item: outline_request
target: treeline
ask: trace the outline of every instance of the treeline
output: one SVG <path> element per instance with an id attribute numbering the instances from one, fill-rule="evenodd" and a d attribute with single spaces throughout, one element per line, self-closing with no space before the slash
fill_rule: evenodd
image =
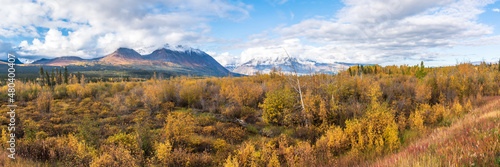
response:
<path id="1" fill-rule="evenodd" d="M 384 155 L 393 153 L 413 140 L 437 127 L 448 126 L 456 119 L 481 103 L 484 96 L 500 96 L 500 66 L 485 63 L 474 65 L 465 63 L 449 67 L 426 68 L 422 63 L 416 66 L 354 66 L 335 75 L 315 74 L 304 76 L 286 75 L 279 71 L 247 77 L 202 78 L 179 77 L 167 79 L 152 78 L 146 81 L 132 82 L 93 82 L 77 75 L 70 76 L 60 69 L 50 73 L 45 70 L 37 82 L 17 83 L 18 116 L 17 129 L 19 156 L 41 162 L 59 165 L 106 166 L 336 166 L 362 165 Z M 0 87 L 0 98 L 6 98 L 7 86 Z M 5 130 L 9 119 L 3 114 L 0 119 Z M 6 112 L 6 107 L 2 107 L 0 112 Z M 4 129 L 2 137 L 7 137 Z"/>
<path id="2" fill-rule="evenodd" d="M 63 74 L 62 69 L 57 68 L 52 68 L 50 75 L 49 74 L 48 70 L 46 70 L 44 71 L 43 67 L 40 67 L 40 76 L 39 81 L 41 85 L 47 85 L 52 87 L 56 85 L 60 85 L 64 83 L 64 84 L 68 84 L 69 79 L 69 75 L 67 67 L 64 67 L 64 72 Z M 77 77 L 81 77 L 80 73 L 79 75 L 78 73 Z M 55 73 L 54 74 L 54 69 L 55 69 Z"/>

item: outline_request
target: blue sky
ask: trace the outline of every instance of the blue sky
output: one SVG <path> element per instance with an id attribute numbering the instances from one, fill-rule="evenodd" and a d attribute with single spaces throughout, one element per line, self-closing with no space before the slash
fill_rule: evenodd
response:
<path id="1" fill-rule="evenodd" d="M 416 64 L 423 61 L 432 66 L 452 65 L 458 62 L 475 62 L 479 61 L 496 62 L 500 57 L 500 3 L 495 0 L 347 0 L 340 1 L 324 0 L 301 1 L 295 0 L 264 0 L 260 1 L 216 0 L 149 0 L 145 1 L 133 0 L 114 1 L 108 0 L 71 1 L 27 0 L 0 0 L 0 55 L 6 58 L 6 53 L 13 51 L 24 57 L 44 57 L 77 56 L 88 58 L 100 57 L 110 53 L 120 47 L 129 47 L 143 54 L 149 54 L 154 50 L 165 46 L 186 45 L 206 51 L 222 64 L 241 64 L 252 59 L 284 56 L 284 48 L 294 57 L 322 62 L 377 63 L 382 65 L 403 64 Z"/>

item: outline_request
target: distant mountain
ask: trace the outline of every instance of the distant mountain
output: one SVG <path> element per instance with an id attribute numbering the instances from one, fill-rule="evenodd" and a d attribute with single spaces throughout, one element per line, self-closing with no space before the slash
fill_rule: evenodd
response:
<path id="1" fill-rule="evenodd" d="M 173 50 L 162 48 L 163 49 L 156 50 L 150 54 L 143 56 L 144 59 L 168 62 L 190 68 L 210 72 L 227 75 L 230 73 L 228 70 L 221 65 L 212 57 L 206 53 L 197 49 L 190 48 L 186 50 L 182 51 Z"/>
<path id="2" fill-rule="evenodd" d="M 65 57 L 60 57 L 52 59 L 47 59 L 43 58 L 39 60 L 37 60 L 31 63 L 32 64 L 36 64 L 52 66 L 66 66 L 71 64 L 84 63 L 88 63 L 92 62 L 92 60 L 88 60 L 75 56 L 63 56 Z"/>
<path id="3" fill-rule="evenodd" d="M 20 61 L 16 56 L 14 63 L 17 64 L 25 64 L 21 61 Z M 1 63 L 2 61 L 2 64 L 8 64 L 8 60 L 0 60 Z"/>
<path id="4" fill-rule="evenodd" d="M 114 52 L 100 59 L 99 62 L 113 64 L 117 64 L 121 65 L 126 64 L 136 64 L 145 61 L 139 53 L 132 49 L 126 48 L 119 48 Z"/>
<path id="5" fill-rule="evenodd" d="M 239 68 L 239 65 L 235 63 L 231 64 L 227 64 L 224 66 L 227 70 L 232 71 L 234 71 L 238 66 Z"/>
<path id="6" fill-rule="evenodd" d="M 299 75 L 303 75 L 315 73 L 324 73 L 331 74 L 336 73 L 340 70 L 347 69 L 352 64 L 335 62 L 331 63 L 320 63 L 310 60 L 300 60 L 295 58 L 281 57 L 275 58 L 256 58 L 251 60 L 236 67 L 232 72 L 248 75 L 253 75 L 257 72 L 265 73 L 269 73 L 273 67 L 280 69 L 285 73 L 294 73 L 294 70 L 291 65 L 293 61 L 296 71 Z"/>
<path id="7" fill-rule="evenodd" d="M 18 58 L 20 62 L 22 62 L 24 64 L 31 64 L 37 60 L 35 60 L 24 58 Z"/>
<path id="8" fill-rule="evenodd" d="M 114 52 L 103 57 L 92 59 L 84 59 L 74 56 L 68 56 L 51 59 L 45 59 L 45 58 L 35 61 L 30 64 L 53 66 L 61 66 L 76 65 L 84 63 L 95 64 L 101 64 L 103 68 L 109 66 L 109 68 L 116 69 L 112 66 L 128 69 L 148 71 L 162 71 L 177 75 L 213 76 L 227 76 L 231 75 L 236 76 L 240 74 L 233 74 L 221 65 L 209 55 L 201 50 L 183 47 L 185 48 L 178 48 L 174 50 L 164 48 L 156 50 L 148 55 L 142 55 L 132 49 L 126 48 L 119 48 Z"/>

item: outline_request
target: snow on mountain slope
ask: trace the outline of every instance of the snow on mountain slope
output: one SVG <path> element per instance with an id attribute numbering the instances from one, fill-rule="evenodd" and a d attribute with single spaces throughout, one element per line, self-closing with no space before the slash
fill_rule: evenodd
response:
<path id="1" fill-rule="evenodd" d="M 340 70 L 347 69 L 349 66 L 345 64 L 341 63 L 334 62 L 330 63 L 320 63 L 310 60 L 302 60 L 295 58 L 282 57 L 270 58 L 265 58 L 259 57 L 261 58 L 255 58 L 236 67 L 232 72 L 248 75 L 253 75 L 257 72 L 265 73 L 269 73 L 273 67 L 280 69 L 285 73 L 294 73 L 294 69 L 292 67 L 292 61 L 294 65 L 296 72 L 300 75 L 304 75 L 316 73 L 325 73 L 332 74 L 337 72 Z"/>

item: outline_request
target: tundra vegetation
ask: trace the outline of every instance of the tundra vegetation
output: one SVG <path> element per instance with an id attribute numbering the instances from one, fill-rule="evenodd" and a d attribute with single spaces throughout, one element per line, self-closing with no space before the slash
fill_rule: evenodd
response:
<path id="1" fill-rule="evenodd" d="M 427 68 L 422 64 L 414 66 L 391 66 L 381 67 L 377 65 L 353 66 L 334 75 L 318 74 L 295 76 L 286 75 L 279 70 L 248 77 L 218 77 L 201 78 L 184 76 L 161 79 L 154 77 L 145 81 L 127 81 L 111 78 L 102 81 L 90 80 L 78 73 L 69 74 L 60 70 L 44 69 L 36 81 L 16 82 L 16 97 L 18 108 L 16 112 L 16 160 L 10 160 L 4 148 L 0 155 L 0 166 L 232 166 L 354 166 L 358 165 L 407 166 L 423 165 L 452 166 L 491 166 L 500 165 L 500 122 L 499 99 L 494 97 L 500 95 L 500 65 L 483 63 L 476 65 L 464 63 L 455 66 Z M 6 148 L 8 116 L 6 81 L 1 82 L 0 92 L 1 147 Z"/>

